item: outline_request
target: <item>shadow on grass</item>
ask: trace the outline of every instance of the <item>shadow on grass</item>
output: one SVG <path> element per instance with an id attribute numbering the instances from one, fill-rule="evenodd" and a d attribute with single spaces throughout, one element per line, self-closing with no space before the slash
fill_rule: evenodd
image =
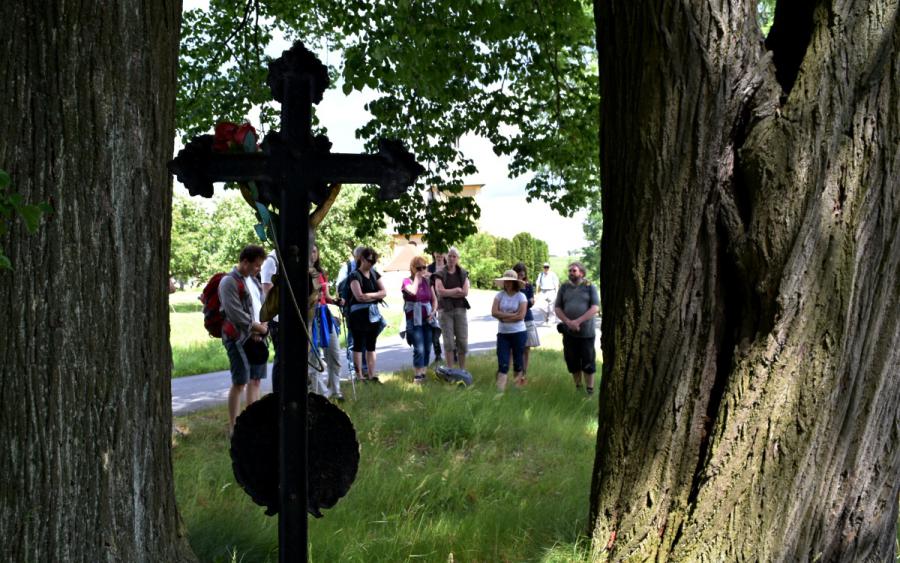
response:
<path id="1" fill-rule="evenodd" d="M 460 389 L 431 380 L 424 386 L 413 385 L 411 371 L 385 376 L 383 385 L 359 386 L 356 400 L 345 403 L 361 445 L 360 472 L 349 494 L 319 520 L 310 519 L 310 561 L 397 561 L 411 559 L 447 562 L 451 556 L 457 561 L 573 561 L 586 557 L 585 527 L 596 430 L 596 402 L 576 393 L 558 352 L 536 350 L 532 357 L 528 387 L 496 394 L 494 384 L 495 360 L 489 355 L 473 357 L 469 363 L 475 382 L 470 389 Z M 213 409 L 175 420 L 190 433 L 180 437 L 174 451 L 177 500 L 191 544 L 201 561 L 277 561 L 277 519 L 266 517 L 234 483 L 227 450 L 225 409 Z"/>

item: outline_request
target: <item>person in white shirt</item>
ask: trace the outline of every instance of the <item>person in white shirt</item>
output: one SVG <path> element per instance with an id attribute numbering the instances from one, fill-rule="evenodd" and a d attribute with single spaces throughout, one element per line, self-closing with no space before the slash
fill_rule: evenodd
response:
<path id="1" fill-rule="evenodd" d="M 496 383 L 498 392 L 503 392 L 506 386 L 510 359 L 510 351 L 512 351 L 513 365 L 516 385 L 520 387 L 526 384 L 524 373 L 524 351 L 527 338 L 527 328 L 524 320 L 527 308 L 527 298 L 520 290 L 524 285 L 514 270 L 507 270 L 503 276 L 494 280 L 496 284 L 504 288 L 495 296 L 492 306 L 491 315 L 498 319 L 497 349 L 498 369 Z"/>
<path id="2" fill-rule="evenodd" d="M 262 289 L 262 300 L 265 302 L 266 297 L 274 285 L 272 277 L 278 272 L 278 260 L 276 250 L 270 251 L 262 265 L 260 272 L 261 285 Z M 274 348 L 274 357 L 272 367 L 273 390 L 280 391 L 280 361 L 279 354 L 278 321 L 279 317 L 277 315 L 268 322 L 269 335 L 271 335 Z"/>
<path id="3" fill-rule="evenodd" d="M 260 313 L 263 301 L 263 292 L 260 283 L 255 274 L 252 274 L 244 277 L 245 284 L 252 303 L 252 322 L 255 324 L 260 324 Z M 251 378 L 247 387 L 246 391 L 247 399 L 246 397 L 247 406 L 260 399 L 260 386 L 261 380 Z"/>
<path id="4" fill-rule="evenodd" d="M 556 299 L 556 295 L 560 285 L 559 279 L 555 273 L 550 270 L 550 264 L 545 262 L 542 271 L 535 280 L 535 284 L 538 291 L 537 302 L 537 307 L 544 315 L 543 324 L 549 323 L 554 313 L 554 306 Z"/>

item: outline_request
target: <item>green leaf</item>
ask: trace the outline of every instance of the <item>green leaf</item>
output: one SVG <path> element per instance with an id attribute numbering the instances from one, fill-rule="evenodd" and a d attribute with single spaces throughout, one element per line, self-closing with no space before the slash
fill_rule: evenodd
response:
<path id="1" fill-rule="evenodd" d="M 0 170 L 0 189 L 5 188 L 11 184 L 11 178 L 7 172 L 1 169 Z"/>
<path id="2" fill-rule="evenodd" d="M 4 255 L 1 248 L 0 250 L 0 270 L 8 269 L 9 270 L 13 270 L 11 261 L 9 259 L 5 254 Z"/>
<path id="3" fill-rule="evenodd" d="M 17 205 L 17 211 L 24 221 L 29 232 L 30 233 L 34 233 L 40 225 L 40 220 L 42 215 L 42 211 L 40 207 L 36 205 Z"/>

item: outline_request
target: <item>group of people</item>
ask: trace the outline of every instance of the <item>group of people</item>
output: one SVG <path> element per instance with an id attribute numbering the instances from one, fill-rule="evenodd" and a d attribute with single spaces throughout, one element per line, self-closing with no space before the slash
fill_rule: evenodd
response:
<path id="1" fill-rule="evenodd" d="M 528 280 L 527 269 L 521 261 L 494 281 L 502 288 L 493 299 L 491 314 L 497 321 L 497 389 L 502 392 L 506 388 L 510 365 L 516 386 L 526 386 L 529 352 L 540 343 L 532 311 L 537 295 L 546 323 L 552 313 L 559 321 L 558 328 L 563 334 L 564 358 L 577 388 L 593 393 L 595 365 L 593 318 L 599 310 L 599 299 L 595 287 L 585 280 L 585 268 L 577 261 L 569 266 L 569 279 L 561 285 L 546 263 L 534 285 Z M 386 324 L 379 309 L 387 294 L 379 272 L 374 268 L 380 256 L 370 247 L 356 247 L 351 258 L 341 269 L 337 280 L 338 296 L 331 295 L 328 279 L 319 261 L 318 248 L 313 245 L 310 255 L 310 365 L 317 367 L 310 379 L 311 391 L 343 402 L 341 383 L 340 321 L 332 314 L 329 305 L 340 307 L 347 326 L 347 364 L 357 381 L 379 383 L 376 350 L 378 337 Z M 434 351 L 435 362 L 443 360 L 447 367 L 465 369 L 468 344 L 469 277 L 461 263 L 458 249 L 450 248 L 447 253 L 434 253 L 431 265 L 421 255 L 413 258 L 401 287 L 406 328 L 402 333 L 412 348 L 415 383 L 423 383 Z M 273 387 L 279 389 L 278 317 L 260 320 L 261 305 L 277 282 L 278 256 L 256 245 L 247 245 L 240 254 L 238 263 L 221 281 L 218 288 L 222 311 L 234 330 L 222 338 L 229 359 L 232 383 L 228 398 L 230 424 L 232 429 L 239 411 L 241 394 L 246 394 L 247 406 L 259 397 L 260 380 L 266 377 L 267 341 L 270 336 L 275 344 Z"/>
<path id="2" fill-rule="evenodd" d="M 553 311 L 559 322 L 557 326 L 563 337 L 564 358 L 578 390 L 585 389 L 588 396 L 593 394 L 596 363 L 594 318 L 599 311 L 599 296 L 594 286 L 585 279 L 586 270 L 580 262 L 573 262 L 569 267 L 567 281 L 560 286 L 557 278 L 546 263 L 538 279 L 539 294 L 542 300 L 552 299 Z M 494 281 L 503 289 L 494 297 L 491 313 L 498 321 L 496 352 L 498 363 L 496 382 L 498 392 L 503 392 L 507 386 L 510 363 L 513 369 L 515 384 L 520 387 L 526 385 L 529 354 L 531 348 L 540 345 L 532 311 L 535 301 L 534 287 L 528 280 L 526 266 L 520 262 Z M 550 319 L 549 307 L 545 317 L 545 323 Z"/>
<path id="3" fill-rule="evenodd" d="M 471 285 L 466 270 L 459 265 L 459 250 L 451 247 L 446 254 L 438 252 L 433 254 L 433 261 L 429 266 L 423 257 L 417 256 L 412 259 L 409 266 L 410 276 L 404 279 L 401 286 L 406 324 L 404 333 L 407 341 L 413 348 L 414 382 L 423 384 L 427 367 L 430 363 L 430 353 L 433 348 L 436 361 L 441 361 L 442 353 L 446 353 L 445 362 L 447 367 L 465 369 L 468 341 L 468 330 L 467 311 L 470 307 L 467 296 Z"/>

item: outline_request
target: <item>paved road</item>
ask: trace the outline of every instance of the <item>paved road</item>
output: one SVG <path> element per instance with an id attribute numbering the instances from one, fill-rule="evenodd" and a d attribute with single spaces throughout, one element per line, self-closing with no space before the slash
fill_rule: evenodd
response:
<path id="1" fill-rule="evenodd" d="M 172 407 L 174 415 L 179 415 L 205 408 L 226 403 L 230 383 L 230 372 L 222 371 L 172 379 Z M 469 327 L 469 352 L 495 350 L 497 321 L 490 316 L 490 308 L 494 293 L 485 291 L 473 291 L 470 295 L 471 308 L 468 315 Z M 412 367 L 412 350 L 397 334 L 378 341 L 377 357 L 378 372 L 389 372 Z M 262 394 L 271 392 L 271 363 L 268 376 L 262 383 Z M 555 329 L 551 326 L 539 326 L 541 336 Z M 345 358 L 342 358 L 342 374 L 346 373 Z M 540 313 L 535 313 L 536 320 L 542 320 Z"/>

